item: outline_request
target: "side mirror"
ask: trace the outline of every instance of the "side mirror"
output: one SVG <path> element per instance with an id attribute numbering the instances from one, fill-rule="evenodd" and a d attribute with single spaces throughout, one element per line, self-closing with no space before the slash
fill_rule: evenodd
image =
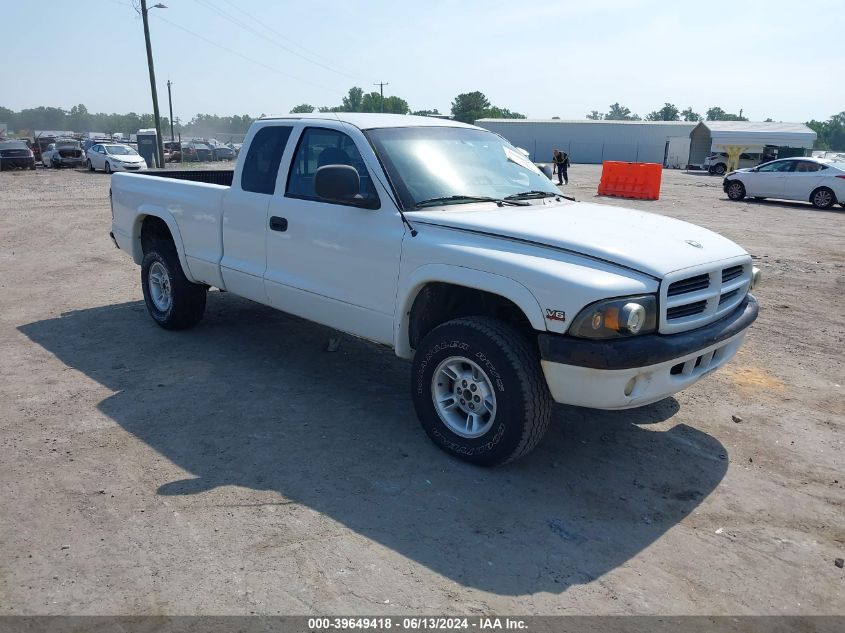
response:
<path id="1" fill-rule="evenodd" d="M 360 192 L 360 176 L 354 167 L 346 165 L 327 165 L 317 169 L 314 178 L 314 186 L 315 192 L 319 197 L 327 200 L 347 202 L 355 200 Z"/>

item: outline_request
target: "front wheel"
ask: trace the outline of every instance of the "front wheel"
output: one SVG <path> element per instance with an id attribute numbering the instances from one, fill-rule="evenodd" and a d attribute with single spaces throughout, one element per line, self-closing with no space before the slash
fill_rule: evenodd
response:
<path id="1" fill-rule="evenodd" d="M 106 174 L 110 174 L 112 173 L 112 169 L 110 164 L 107 160 L 105 163 L 104 170 Z"/>
<path id="2" fill-rule="evenodd" d="M 738 201 L 743 199 L 746 195 L 746 191 L 744 186 L 742 182 L 736 180 L 729 182 L 726 192 L 729 198 L 734 201 Z"/>
<path id="3" fill-rule="evenodd" d="M 90 159 L 88 159 L 87 162 L 87 166 L 88 170 L 92 172 L 96 170 L 95 169 Z"/>
<path id="4" fill-rule="evenodd" d="M 487 466 L 499 465 L 525 456 L 540 442 L 548 427 L 551 411 L 551 399 L 541 368 L 537 351 L 522 334 L 504 322 L 488 317 L 470 317 L 450 321 L 436 328 L 425 337 L 416 350 L 412 373 L 412 398 L 421 425 L 432 441 L 445 451 L 472 463 Z"/>
<path id="5" fill-rule="evenodd" d="M 710 168 L 710 173 L 716 175 L 720 176 L 725 174 L 727 170 L 726 164 L 720 163 Z"/>
<path id="6" fill-rule="evenodd" d="M 195 284 L 189 281 L 184 274 L 174 246 L 169 242 L 160 242 L 144 255 L 141 272 L 144 300 L 149 313 L 155 322 L 164 329 L 173 330 L 186 329 L 195 325 L 202 319 L 206 304 L 207 287 L 201 284 Z"/>
<path id="7" fill-rule="evenodd" d="M 816 208 L 823 209 L 830 209 L 836 202 L 836 197 L 832 190 L 825 187 L 820 187 L 811 194 L 810 201 Z"/>

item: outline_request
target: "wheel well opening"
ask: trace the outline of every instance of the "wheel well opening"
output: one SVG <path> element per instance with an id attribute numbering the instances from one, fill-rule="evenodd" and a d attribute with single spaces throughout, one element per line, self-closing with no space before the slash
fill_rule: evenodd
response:
<path id="1" fill-rule="evenodd" d="M 471 316 L 490 316 L 504 321 L 526 335 L 529 340 L 537 340 L 532 335 L 533 327 L 524 313 L 515 303 L 499 295 L 480 290 L 457 285 L 437 282 L 428 284 L 419 292 L 412 305 L 409 322 L 409 342 L 411 347 L 416 349 L 420 342 L 431 330 L 444 323 L 453 319 Z"/>
<path id="2" fill-rule="evenodd" d="M 145 255 L 156 242 L 167 241 L 173 242 L 173 238 L 169 228 L 165 222 L 160 218 L 153 216 L 146 216 L 142 222 L 141 231 L 141 238 L 142 250 Z"/>

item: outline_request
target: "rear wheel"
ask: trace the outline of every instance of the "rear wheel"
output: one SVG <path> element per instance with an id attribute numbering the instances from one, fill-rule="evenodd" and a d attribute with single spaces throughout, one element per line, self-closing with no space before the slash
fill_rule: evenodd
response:
<path id="1" fill-rule="evenodd" d="M 830 189 L 826 187 L 821 187 L 812 192 L 810 197 L 810 201 L 816 208 L 823 209 L 830 209 L 836 202 L 836 198 L 834 192 Z"/>
<path id="2" fill-rule="evenodd" d="M 726 173 L 727 169 L 726 165 L 722 163 L 718 163 L 710 168 L 710 173 L 717 175 L 723 175 Z"/>
<path id="3" fill-rule="evenodd" d="M 185 276 L 174 246 L 172 242 L 157 242 L 144 256 L 141 272 L 143 293 L 146 306 L 152 318 L 160 327 L 170 330 L 186 329 L 196 325 L 202 318 L 205 310 L 207 290 L 205 285 L 192 283 Z"/>
<path id="4" fill-rule="evenodd" d="M 469 462 L 487 466 L 502 464 L 522 457 L 536 446 L 547 430 L 551 412 L 551 398 L 542 373 L 537 350 L 520 332 L 500 320 L 487 317 L 471 317 L 453 320 L 441 325 L 426 335 L 416 350 L 412 373 L 412 398 L 420 423 L 432 441 L 445 451 Z"/>
<path id="5" fill-rule="evenodd" d="M 742 200 L 746 196 L 746 191 L 743 183 L 737 180 L 733 180 L 728 183 L 726 191 L 729 199 L 736 201 Z"/>

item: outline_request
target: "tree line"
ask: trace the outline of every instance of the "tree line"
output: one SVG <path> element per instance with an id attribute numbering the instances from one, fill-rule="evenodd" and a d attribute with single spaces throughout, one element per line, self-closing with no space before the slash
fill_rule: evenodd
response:
<path id="1" fill-rule="evenodd" d="M 35 130 L 64 130 L 80 132 L 94 132 L 135 134 L 140 129 L 155 128 L 153 114 L 131 112 L 126 114 L 90 112 L 84 104 L 78 104 L 68 110 L 59 107 L 43 106 L 15 111 L 0 105 L 0 122 L 7 123 L 9 130 L 22 136 L 32 136 Z M 437 109 L 412 110 L 406 100 L 395 95 L 385 96 L 383 101 L 379 92 L 365 93 L 361 87 L 353 86 L 346 94 L 339 105 L 318 107 L 305 103 L 292 108 L 291 113 L 330 112 L 379 112 L 428 116 L 441 114 Z M 230 134 L 235 135 L 244 135 L 256 117 L 246 114 L 242 115 L 222 116 L 198 113 L 186 122 L 175 120 L 175 129 L 184 135 L 205 136 Z M 451 105 L 451 116 L 457 120 L 470 123 L 481 118 L 525 118 L 525 115 L 492 104 L 482 92 L 475 91 L 457 95 Z M 170 120 L 164 115 L 161 119 L 162 132 L 165 137 L 169 136 Z"/>
<path id="2" fill-rule="evenodd" d="M 364 93 L 363 89 L 357 86 L 349 89 L 347 95 L 343 97 L 340 105 L 316 107 L 306 103 L 295 106 L 290 113 L 335 112 L 343 112 L 411 114 L 423 116 L 441 115 L 437 109 L 412 110 L 406 100 L 396 96 L 389 96 L 382 98 L 379 92 Z M 481 118 L 510 118 L 525 119 L 525 115 L 507 109 L 492 105 L 488 98 L 480 91 L 458 94 L 451 103 L 451 116 L 456 120 L 470 123 Z"/>
<path id="3" fill-rule="evenodd" d="M 15 111 L 0 105 L 0 122 L 7 123 L 9 130 L 21 136 L 32 136 L 35 130 L 70 130 L 80 132 L 95 132 L 135 134 L 140 129 L 154 128 L 153 114 L 131 112 L 126 114 L 91 113 L 84 104 L 78 104 L 68 110 L 58 107 L 42 106 Z M 383 103 L 379 92 L 366 92 L 358 86 L 349 89 L 339 105 L 318 107 L 305 103 L 293 107 L 291 113 L 322 112 L 381 112 L 429 116 L 441 114 L 437 109 L 412 110 L 406 100 L 394 95 L 384 97 Z M 652 121 L 747 121 L 741 110 L 739 114 L 730 113 L 716 106 L 707 109 L 704 116 L 688 107 L 682 110 L 668 101 L 662 108 L 651 112 L 643 118 L 618 102 L 610 105 L 606 113 L 593 110 L 586 117 L 593 120 Z M 175 121 L 176 131 L 188 136 L 244 135 L 255 118 L 248 114 L 227 116 L 196 114 L 187 122 Z M 450 115 L 456 120 L 469 123 L 482 118 L 506 118 L 525 119 L 525 115 L 491 103 L 487 96 L 479 91 L 458 94 L 451 103 Z M 811 120 L 805 124 L 817 133 L 816 149 L 845 149 L 845 110 L 824 121 Z M 166 116 L 161 119 L 163 137 L 169 137 L 170 122 Z"/>
<path id="4" fill-rule="evenodd" d="M 650 113 L 643 118 L 626 107 L 621 105 L 618 102 L 610 105 L 607 113 L 603 113 L 593 109 L 586 117 L 593 120 L 662 121 L 679 121 L 696 122 L 704 120 L 713 121 L 749 121 L 747 117 L 743 116 L 741 109 L 739 114 L 728 113 L 720 107 L 715 106 L 708 109 L 704 118 L 691 107 L 681 110 L 672 103 L 665 103 L 663 107 Z"/>

